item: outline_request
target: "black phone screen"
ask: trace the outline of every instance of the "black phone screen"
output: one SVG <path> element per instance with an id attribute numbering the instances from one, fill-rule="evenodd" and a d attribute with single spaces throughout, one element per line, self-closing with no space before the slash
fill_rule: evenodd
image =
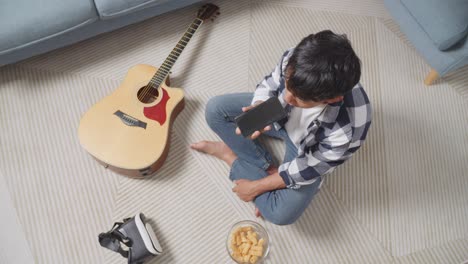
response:
<path id="1" fill-rule="evenodd" d="M 269 99 L 235 118 L 236 124 L 240 129 L 243 136 L 246 137 L 250 136 L 255 131 L 263 129 L 264 127 L 280 120 L 284 118 L 287 114 L 277 97 L 271 97 Z"/>

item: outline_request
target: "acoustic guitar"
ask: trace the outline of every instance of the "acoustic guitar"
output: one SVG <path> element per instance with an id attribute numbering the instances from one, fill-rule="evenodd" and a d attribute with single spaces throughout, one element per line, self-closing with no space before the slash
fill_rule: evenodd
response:
<path id="1" fill-rule="evenodd" d="M 120 174 L 136 178 L 145 178 L 154 174 L 163 164 L 167 156 L 169 148 L 171 126 L 176 117 L 184 109 L 184 92 L 179 88 L 170 88 L 169 74 L 174 64 L 192 37 L 203 22 L 219 14 L 217 5 L 207 4 L 198 11 L 197 16 L 159 68 L 148 65 L 140 64 L 130 68 L 124 80 L 116 90 L 93 106 L 82 116 L 78 131 L 79 139 L 82 147 L 98 161 L 106 167 Z"/>

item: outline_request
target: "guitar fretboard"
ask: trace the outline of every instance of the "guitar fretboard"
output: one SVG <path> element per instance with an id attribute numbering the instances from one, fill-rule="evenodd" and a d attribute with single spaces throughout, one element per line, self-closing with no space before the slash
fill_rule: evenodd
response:
<path id="1" fill-rule="evenodd" d="M 152 87 L 158 89 L 159 87 L 167 76 L 180 55 L 192 37 L 199 27 L 203 22 L 203 20 L 196 18 L 188 28 L 184 34 L 176 45 L 162 64 L 156 73 L 152 78 L 149 83 Z"/>

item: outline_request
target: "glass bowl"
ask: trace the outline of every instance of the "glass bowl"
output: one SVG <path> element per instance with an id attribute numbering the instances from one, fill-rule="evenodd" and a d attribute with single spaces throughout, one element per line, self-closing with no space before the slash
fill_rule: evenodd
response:
<path id="1" fill-rule="evenodd" d="M 263 254 L 260 258 L 259 256 L 256 263 L 263 263 L 263 261 L 267 256 L 270 250 L 270 241 L 269 236 L 266 229 L 262 226 L 256 222 L 248 220 L 244 220 L 236 223 L 231 227 L 227 235 L 226 244 L 226 248 L 229 255 L 234 262 L 241 264 L 246 264 L 250 262 L 238 262 L 232 255 L 233 251 L 231 247 L 231 238 L 233 233 L 237 228 L 242 227 L 252 227 L 253 231 L 257 232 L 257 238 L 258 240 L 262 238 L 264 239 L 263 248 Z"/>

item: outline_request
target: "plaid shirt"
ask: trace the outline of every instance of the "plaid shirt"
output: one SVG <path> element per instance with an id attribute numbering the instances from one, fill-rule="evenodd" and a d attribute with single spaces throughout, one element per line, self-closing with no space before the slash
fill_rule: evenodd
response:
<path id="1" fill-rule="evenodd" d="M 297 189 L 302 185 L 312 184 L 320 176 L 330 173 L 339 165 L 350 158 L 355 151 L 359 149 L 361 145 L 364 141 L 371 123 L 371 108 L 369 100 L 362 86 L 358 83 L 353 89 L 344 95 L 343 101 L 327 105 L 318 118 L 309 124 L 307 136 L 301 139 L 297 157 L 293 160 L 282 164 L 279 168 L 279 173 L 288 188 Z M 284 101 L 285 85 L 285 70 L 289 57 L 292 55 L 293 49 L 289 49 L 283 55 L 280 61 L 271 74 L 265 77 L 263 81 L 258 84 L 254 94 L 252 104 L 259 100 L 265 100 L 276 95 L 289 113 L 292 107 Z M 281 128 L 287 120 L 281 124 L 277 123 L 275 125 L 276 129 Z"/>

